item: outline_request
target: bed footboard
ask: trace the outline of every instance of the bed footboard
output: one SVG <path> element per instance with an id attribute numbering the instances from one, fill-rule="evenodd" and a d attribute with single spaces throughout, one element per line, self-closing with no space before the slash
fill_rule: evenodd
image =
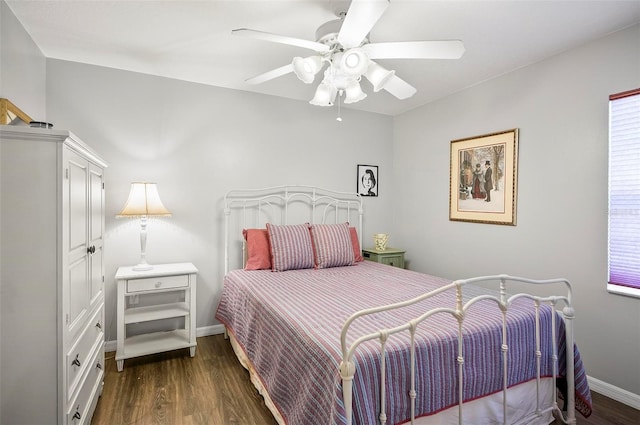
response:
<path id="1" fill-rule="evenodd" d="M 502 323 L 500 351 L 502 380 L 502 420 L 504 424 L 514 423 L 508 419 L 507 404 L 509 382 L 508 369 L 508 312 L 517 307 L 513 302 L 524 299 L 531 301 L 535 312 L 534 337 L 535 378 L 537 385 L 538 398 L 536 411 L 530 413 L 523 421 L 528 421 L 552 412 L 566 424 L 575 424 L 575 390 L 574 349 L 572 291 L 570 283 L 566 279 L 535 280 L 505 275 L 496 275 L 457 281 L 413 299 L 402 302 L 365 310 L 354 313 L 344 324 L 341 335 L 342 360 L 340 366 L 344 405 L 347 424 L 351 425 L 353 418 L 353 382 L 357 369 L 354 357 L 359 347 L 365 342 L 378 340 L 380 347 L 380 370 L 378 395 L 380 404 L 379 421 L 381 425 L 387 424 L 386 390 L 387 386 L 386 356 L 388 355 L 386 345 L 390 336 L 405 333 L 410 341 L 410 374 L 408 395 L 410 407 L 410 424 L 416 420 L 416 399 L 421 396 L 416 389 L 416 381 L 422 378 L 416 369 L 416 334 L 418 329 L 429 325 L 429 319 L 438 315 L 449 315 L 457 324 L 457 399 L 458 418 L 459 424 L 472 423 L 464 420 L 465 389 L 463 328 L 469 309 L 480 301 L 488 300 L 495 303 Z M 363 317 L 404 308 L 451 291 L 455 291 L 455 305 L 429 310 L 407 322 L 392 328 L 378 329 L 365 335 L 348 338 L 355 322 Z M 551 406 L 542 406 L 539 386 L 543 373 L 541 367 L 543 356 L 548 356 L 552 369 L 551 375 L 554 381 Z M 565 379 L 567 388 L 563 410 L 559 408 L 557 401 L 557 381 L 559 377 L 559 342 L 564 342 L 566 361 Z M 511 290 L 516 283 L 530 284 L 547 289 L 551 288 L 560 295 L 544 296 L 534 295 L 528 291 L 509 295 L 507 291 L 507 285 Z M 551 340 L 547 345 L 541 342 L 541 309 L 542 305 L 549 305 L 551 325 L 550 336 Z M 468 285 L 484 287 L 491 290 L 487 294 L 470 297 L 466 292 Z M 555 325 L 564 325 L 565 341 L 560 341 Z M 561 308 L 565 323 L 556 323 L 556 317 L 560 316 L 554 312 Z M 540 349 L 543 345 L 551 348 L 545 352 Z"/>

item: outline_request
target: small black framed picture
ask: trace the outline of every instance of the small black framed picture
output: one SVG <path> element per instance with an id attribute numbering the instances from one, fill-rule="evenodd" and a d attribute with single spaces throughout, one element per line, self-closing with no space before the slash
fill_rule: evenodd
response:
<path id="1" fill-rule="evenodd" d="M 379 181 L 378 172 L 378 166 L 368 165 L 359 165 L 357 167 L 357 193 L 361 196 L 378 197 L 378 192 Z"/>

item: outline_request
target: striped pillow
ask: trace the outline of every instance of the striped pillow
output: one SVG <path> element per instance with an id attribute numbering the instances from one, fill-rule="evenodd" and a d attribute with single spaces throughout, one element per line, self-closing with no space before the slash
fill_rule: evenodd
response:
<path id="1" fill-rule="evenodd" d="M 312 244 L 308 224 L 286 225 L 275 225 L 267 222 L 266 226 L 269 234 L 272 258 L 272 271 L 279 271 L 312 268 L 314 267 L 314 258 Z"/>
<path id="2" fill-rule="evenodd" d="M 315 264 L 318 269 L 331 267 L 348 266 L 354 264 L 354 252 L 351 238 L 351 234 L 348 223 L 342 223 L 340 224 L 315 224 L 310 226 L 315 254 Z"/>

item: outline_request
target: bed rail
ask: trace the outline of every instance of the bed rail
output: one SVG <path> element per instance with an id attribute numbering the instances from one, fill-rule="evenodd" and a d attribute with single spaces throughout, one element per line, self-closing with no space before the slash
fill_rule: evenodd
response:
<path id="1" fill-rule="evenodd" d="M 438 314 L 449 314 L 458 321 L 457 363 L 458 367 L 458 416 L 459 424 L 472 423 L 464 420 L 463 411 L 464 402 L 463 398 L 464 378 L 463 325 L 467 310 L 476 303 L 483 300 L 489 300 L 495 302 L 499 308 L 502 318 L 502 343 L 501 347 L 503 363 L 502 377 L 503 387 L 503 424 L 510 423 L 507 416 L 508 379 L 507 372 L 507 355 L 509 348 L 507 341 L 507 312 L 515 300 L 523 298 L 530 299 L 535 305 L 536 360 L 537 406 L 537 411 L 531 415 L 539 417 L 552 411 L 566 424 L 575 424 L 575 399 L 574 350 L 572 291 L 570 283 L 565 279 L 535 280 L 505 275 L 495 275 L 456 281 L 416 298 L 402 302 L 360 311 L 355 313 L 346 320 L 341 333 L 342 360 L 340 366 L 340 371 L 343 387 L 343 395 L 347 425 L 351 425 L 353 412 L 353 379 L 356 372 L 356 367 L 353 358 L 359 346 L 365 342 L 375 340 L 380 342 L 381 363 L 380 376 L 380 404 L 379 424 L 385 425 L 387 420 L 386 414 L 385 397 L 386 374 L 385 367 L 386 341 L 392 335 L 408 331 L 410 340 L 410 385 L 411 425 L 415 422 L 416 384 L 415 357 L 416 353 L 415 338 L 416 330 L 431 317 Z M 555 311 L 559 306 L 563 306 L 562 311 L 565 322 L 566 338 L 566 374 L 567 390 L 564 402 L 565 415 L 557 404 L 556 381 L 558 377 L 558 360 L 556 326 L 556 314 L 551 314 L 552 363 L 553 393 L 551 406 L 542 406 L 540 400 L 541 361 L 540 320 L 540 308 L 541 304 L 547 304 Z M 381 329 L 359 337 L 348 346 L 347 342 L 350 326 L 360 318 L 377 313 L 401 308 L 418 303 L 447 291 L 456 291 L 456 303 L 449 308 L 439 308 L 429 311 L 410 321 L 393 328 Z M 508 294 L 507 285 L 516 282 L 540 286 L 549 285 L 564 287 L 561 295 L 541 296 L 525 293 Z M 494 294 L 480 295 L 463 302 L 464 288 L 471 284 L 497 290 Z M 531 416 L 522 421 L 532 420 Z"/>
<path id="2" fill-rule="evenodd" d="M 286 185 L 260 189 L 232 190 L 227 193 L 224 198 L 224 275 L 230 271 L 230 247 L 233 236 L 239 241 L 242 248 L 241 255 L 245 252 L 245 242 L 241 235 L 242 229 L 252 227 L 264 227 L 267 222 L 276 224 L 321 223 L 331 223 L 348 222 L 357 228 L 361 247 L 362 243 L 363 209 L 362 198 L 356 193 L 334 191 L 314 186 L 294 185 Z M 236 222 L 232 222 L 232 211 L 240 212 Z"/>

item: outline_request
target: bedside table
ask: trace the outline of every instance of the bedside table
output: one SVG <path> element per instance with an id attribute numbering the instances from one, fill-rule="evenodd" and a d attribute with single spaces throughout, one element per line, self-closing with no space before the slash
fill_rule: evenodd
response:
<path id="1" fill-rule="evenodd" d="M 374 249 L 363 249 L 362 254 L 365 260 L 367 260 L 401 268 L 404 268 L 404 255 L 406 251 L 392 248 L 388 248 L 383 251 L 379 251 Z"/>
<path id="2" fill-rule="evenodd" d="M 115 357 L 118 371 L 122 371 L 125 359 L 161 352 L 190 347 L 190 356 L 194 358 L 196 347 L 196 275 L 198 271 L 192 263 L 154 265 L 152 270 L 137 271 L 130 267 L 119 267 L 115 276 L 117 283 L 117 349 Z M 151 332 L 127 337 L 127 325 L 161 320 L 172 318 L 184 318 L 184 328 L 169 331 Z M 176 293 L 172 298 L 178 301 L 158 303 L 149 302 L 139 303 L 145 297 L 148 302 L 158 298 L 151 294 Z"/>

